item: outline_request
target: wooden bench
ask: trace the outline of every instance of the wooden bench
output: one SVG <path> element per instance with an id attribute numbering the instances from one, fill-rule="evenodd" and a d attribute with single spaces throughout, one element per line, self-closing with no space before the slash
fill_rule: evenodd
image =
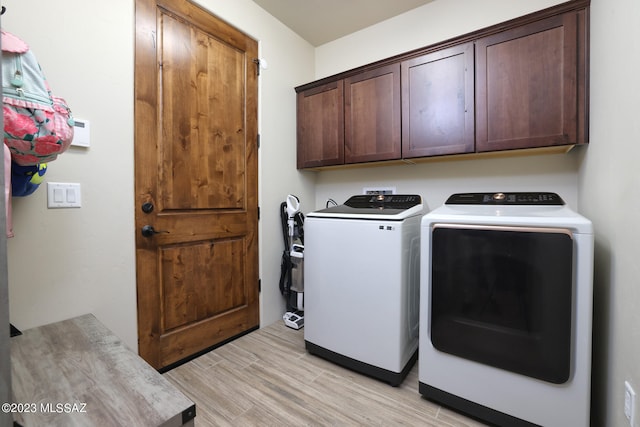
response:
<path id="1" fill-rule="evenodd" d="M 93 315 L 89 314 L 67 320 L 27 330 L 23 334 L 10 339 L 12 372 L 13 408 L 14 420 L 24 426 L 184 426 L 194 426 L 195 404 L 135 353 L 125 347 L 122 341 L 97 320 Z"/>

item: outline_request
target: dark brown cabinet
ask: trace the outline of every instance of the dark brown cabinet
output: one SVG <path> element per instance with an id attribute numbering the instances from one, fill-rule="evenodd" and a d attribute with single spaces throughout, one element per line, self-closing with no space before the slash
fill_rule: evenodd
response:
<path id="1" fill-rule="evenodd" d="M 586 143 L 586 121 L 584 115 L 586 78 L 585 67 L 585 11 L 566 13 L 479 39 L 476 43 L 476 148 L 478 152 L 561 145 Z"/>
<path id="2" fill-rule="evenodd" d="M 401 157 L 400 72 L 400 63 L 387 66 L 368 71 L 346 78 L 344 82 L 345 106 L 345 164 L 397 159 Z"/>
<path id="3" fill-rule="evenodd" d="M 317 81 L 296 88 L 298 99 L 298 168 L 314 168 L 326 166 L 408 159 L 415 161 L 436 156 L 482 153 L 544 147 L 544 152 L 568 151 L 572 146 L 588 143 L 588 37 L 590 0 L 573 0 L 522 17 Z"/>
<path id="4" fill-rule="evenodd" d="M 297 169 L 337 165 L 344 164 L 344 90 L 343 80 L 338 80 L 301 92 L 297 93 Z"/>
<path id="5" fill-rule="evenodd" d="M 474 43 L 466 43 L 461 45 L 441 50 L 402 62 L 402 158 L 410 158 L 474 152 Z"/>
<path id="6" fill-rule="evenodd" d="M 297 168 L 306 168 L 397 159 L 401 157 L 400 76 L 400 64 L 394 64 L 362 72 L 333 82 L 297 92 Z"/>

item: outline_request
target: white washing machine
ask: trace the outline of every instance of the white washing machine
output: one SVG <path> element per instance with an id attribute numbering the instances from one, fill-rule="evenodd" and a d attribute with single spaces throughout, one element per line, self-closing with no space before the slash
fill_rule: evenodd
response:
<path id="1" fill-rule="evenodd" d="M 590 423 L 591 340 L 592 328 L 593 231 L 591 222 L 568 208 L 556 193 L 470 193 L 452 195 L 446 203 L 423 217 L 421 247 L 421 317 L 419 363 L 419 391 L 425 397 L 499 426 L 587 427 Z"/>
<path id="2" fill-rule="evenodd" d="M 309 352 L 349 368 L 397 386 L 403 381 L 417 358 L 419 314 L 420 222 L 424 211 L 420 195 L 358 195 L 350 198 L 342 205 L 309 213 L 305 220 L 305 323 L 304 334 L 306 347 Z"/>

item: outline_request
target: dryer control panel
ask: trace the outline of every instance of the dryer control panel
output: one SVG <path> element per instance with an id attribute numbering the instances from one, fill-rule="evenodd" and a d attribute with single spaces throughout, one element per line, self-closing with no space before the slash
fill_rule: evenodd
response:
<path id="1" fill-rule="evenodd" d="M 451 195 L 444 204 L 471 205 L 564 205 L 565 203 L 559 195 L 555 193 L 545 192 L 516 192 L 506 193 L 499 192 L 495 193 L 460 193 Z"/>

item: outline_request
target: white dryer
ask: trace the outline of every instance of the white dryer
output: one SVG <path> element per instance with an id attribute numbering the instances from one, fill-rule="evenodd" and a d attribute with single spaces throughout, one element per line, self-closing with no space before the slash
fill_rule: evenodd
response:
<path id="1" fill-rule="evenodd" d="M 426 397 L 500 426 L 589 427 L 590 404 L 593 264 L 594 235 L 591 222 L 570 209 L 556 193 L 468 193 L 452 195 L 445 204 L 424 216 L 422 222 L 421 319 L 419 369 L 419 392 Z"/>
<path id="2" fill-rule="evenodd" d="M 349 368 L 397 386 L 402 382 L 417 358 L 419 314 L 420 223 L 424 209 L 420 195 L 358 195 L 350 198 L 342 205 L 308 213 L 305 222 L 305 345 L 309 352 Z"/>

